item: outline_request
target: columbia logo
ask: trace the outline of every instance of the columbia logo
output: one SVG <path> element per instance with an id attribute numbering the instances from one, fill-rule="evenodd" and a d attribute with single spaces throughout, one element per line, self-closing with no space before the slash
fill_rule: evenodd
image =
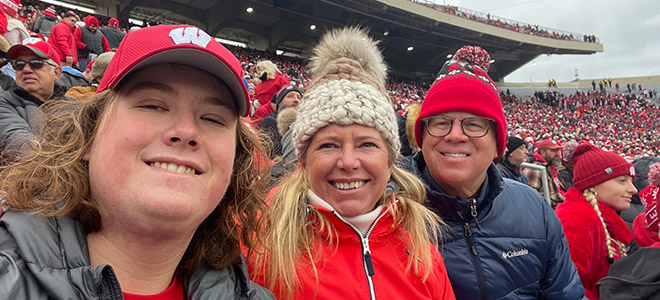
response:
<path id="1" fill-rule="evenodd" d="M 526 249 L 520 249 L 522 250 L 504 252 L 502 253 L 502 257 L 505 259 L 510 258 L 527 255 L 528 254 L 528 250 Z"/>

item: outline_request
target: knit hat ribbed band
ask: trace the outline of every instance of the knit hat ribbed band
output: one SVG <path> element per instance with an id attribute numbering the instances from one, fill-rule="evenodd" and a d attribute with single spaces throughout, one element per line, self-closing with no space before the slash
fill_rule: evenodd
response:
<path id="1" fill-rule="evenodd" d="M 314 50 L 315 56 L 311 60 L 313 83 L 306 92 L 298 108 L 298 116 L 293 128 L 293 140 L 298 158 L 304 152 L 314 134 L 320 129 L 332 123 L 343 125 L 358 124 L 372 127 L 379 131 L 385 142 L 391 145 L 398 152 L 400 148 L 400 144 L 394 108 L 387 95 L 385 87 L 385 65 L 381 54 L 377 47 L 377 43 L 373 40 L 361 29 L 353 27 L 333 30 L 324 35 L 320 43 Z"/>
<path id="2" fill-rule="evenodd" d="M 586 142 L 578 145 L 573 158 L 575 162 L 574 173 L 574 184 L 575 188 L 581 191 L 588 189 L 608 180 L 624 175 L 628 175 L 634 178 L 635 174 L 634 166 L 622 157 L 612 152 L 602 150 Z"/>
<path id="3" fill-rule="evenodd" d="M 415 137 L 418 145 L 422 146 L 423 126 L 423 119 L 443 113 L 454 112 L 467 112 L 478 116 L 493 119 L 496 123 L 497 145 L 498 156 L 504 155 L 507 139 L 506 129 L 507 127 L 503 112 L 502 105 L 496 85 L 487 74 L 490 62 L 490 56 L 485 50 L 476 46 L 464 46 L 448 61 L 444 64 L 435 81 L 424 99 L 420 113 L 415 123 Z"/>

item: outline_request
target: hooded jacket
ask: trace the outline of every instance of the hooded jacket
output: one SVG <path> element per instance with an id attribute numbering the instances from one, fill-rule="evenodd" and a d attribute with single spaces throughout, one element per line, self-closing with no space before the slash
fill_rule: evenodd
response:
<path id="1" fill-rule="evenodd" d="M 486 177 L 476 197 L 468 199 L 459 199 L 449 195 L 435 182 L 420 150 L 413 158 L 411 170 L 425 182 L 427 190 L 427 200 L 426 205 L 440 215 L 451 229 L 443 234 L 443 243 L 440 249 L 457 299 L 473 300 L 486 299 L 582 299 L 585 292 L 580 283 L 577 271 L 570 258 L 568 247 L 560 222 L 547 202 L 536 191 L 521 183 L 508 179 L 503 179 L 493 163 L 488 169 Z"/>
<path id="2" fill-rule="evenodd" d="M 22 211 L 9 211 L 0 218 L 0 288 L 0 299 L 124 299 L 121 289 L 111 265 L 90 266 L 85 231 L 78 221 L 68 217 L 50 217 L 46 218 L 36 217 Z M 245 264 L 243 261 L 223 270 L 214 270 L 202 265 L 193 273 L 186 287 L 186 299 L 274 299 L 272 293 L 248 280 Z"/>
<path id="3" fill-rule="evenodd" d="M 74 35 L 74 29 L 68 25 L 65 21 L 62 20 L 51 29 L 50 35 L 48 39 L 48 43 L 53 47 L 58 54 L 62 62 L 65 62 L 67 56 L 71 56 L 73 59 L 73 65 L 76 65 L 78 61 L 76 46 Z"/>
<path id="4" fill-rule="evenodd" d="M 565 202 L 559 206 L 555 212 L 561 221 L 567 238 L 571 257 L 576 266 L 587 296 L 591 300 L 598 300 L 598 291 L 596 284 L 601 278 L 605 277 L 610 267 L 608 260 L 608 253 L 604 228 L 596 212 L 579 190 L 572 188 L 567 192 Z M 632 233 L 622 219 L 618 216 L 614 210 L 598 200 L 598 206 L 604 221 L 607 225 L 610 237 L 626 244 L 630 243 L 632 239 Z M 615 259 L 620 258 L 615 255 Z"/>

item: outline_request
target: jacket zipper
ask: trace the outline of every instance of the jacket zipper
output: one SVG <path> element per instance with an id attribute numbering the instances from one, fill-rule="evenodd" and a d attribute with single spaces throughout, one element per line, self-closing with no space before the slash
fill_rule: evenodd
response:
<path id="1" fill-rule="evenodd" d="M 360 237 L 362 250 L 363 261 L 363 265 L 368 284 L 369 285 L 370 297 L 371 300 L 376 300 L 375 290 L 372 277 L 375 273 L 370 253 L 369 244 L 369 238 L 370 234 L 379 220 L 386 214 L 382 212 L 376 219 L 371 226 L 363 238 L 362 235 L 358 229 L 352 224 L 348 222 L 334 210 L 332 213 L 351 228 Z"/>
<path id="2" fill-rule="evenodd" d="M 459 214 L 464 223 L 464 234 L 468 243 L 469 250 L 472 254 L 471 258 L 475 269 L 477 274 L 477 281 L 480 291 L 481 299 L 486 299 L 485 295 L 485 291 L 483 271 L 480 264 L 477 250 L 473 239 L 472 234 L 469 223 L 465 221 L 461 214 Z M 470 202 L 470 214 L 475 221 L 478 214 L 476 206 L 477 202 L 473 197 Z"/>

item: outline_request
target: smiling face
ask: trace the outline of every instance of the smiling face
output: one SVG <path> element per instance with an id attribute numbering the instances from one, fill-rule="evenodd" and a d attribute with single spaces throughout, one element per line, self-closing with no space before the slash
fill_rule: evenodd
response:
<path id="1" fill-rule="evenodd" d="M 626 175 L 622 175 L 603 182 L 591 188 L 597 193 L 596 198 L 614 209 L 621 211 L 627 210 L 630 206 L 632 195 L 638 191 L 632 183 L 633 177 Z"/>
<path id="2" fill-rule="evenodd" d="M 191 234 L 219 203 L 230 182 L 235 152 L 238 119 L 234 106 L 234 98 L 226 85 L 210 74 L 192 67 L 168 64 L 159 64 L 139 71 L 122 82 L 117 97 L 110 102 L 99 122 L 98 131 L 90 150 L 85 157 L 89 162 L 90 184 L 92 199 L 97 206 L 103 221 L 102 230 L 132 230 L 142 232 L 154 232 L 162 230 L 179 230 Z"/>
<path id="3" fill-rule="evenodd" d="M 374 128 L 356 124 L 346 125 L 330 124 L 317 131 L 312 138 L 306 154 L 301 161 L 302 167 L 309 181 L 312 191 L 331 205 L 341 215 L 345 217 L 354 217 L 372 211 L 383 194 L 392 173 L 393 161 L 390 157 L 386 144 L 379 132 Z"/>
<path id="4" fill-rule="evenodd" d="M 423 130 L 422 149 L 425 161 L 429 168 L 431 175 L 444 191 L 450 195 L 464 199 L 471 197 L 478 191 L 485 178 L 488 167 L 497 156 L 497 147 L 495 130 L 493 124 L 485 136 L 478 138 L 471 138 L 464 134 L 459 121 L 454 120 L 454 124 L 449 134 L 443 137 L 435 137 L 430 135 L 426 129 Z M 454 119 L 461 119 L 477 116 L 472 114 L 463 112 L 449 112 L 438 115 Z"/>

